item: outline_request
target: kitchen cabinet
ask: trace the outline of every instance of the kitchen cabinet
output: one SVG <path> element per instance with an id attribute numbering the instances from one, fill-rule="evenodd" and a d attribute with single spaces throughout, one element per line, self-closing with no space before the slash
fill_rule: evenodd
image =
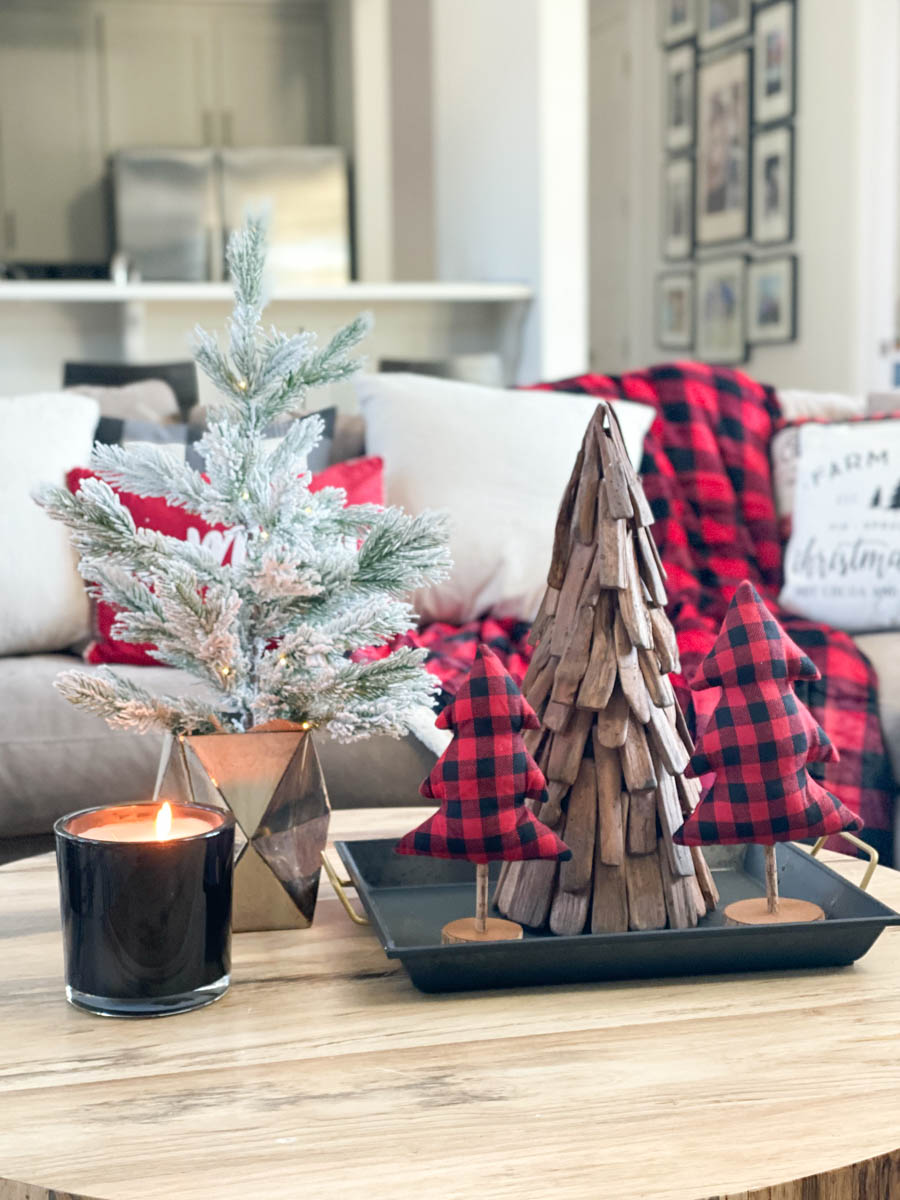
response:
<path id="1" fill-rule="evenodd" d="M 102 262 L 108 255 L 108 217 L 104 186 L 96 85 L 96 48 L 91 13 L 81 5 L 30 5 L 26 8 L 0 8 L 0 257 L 14 263 Z"/>

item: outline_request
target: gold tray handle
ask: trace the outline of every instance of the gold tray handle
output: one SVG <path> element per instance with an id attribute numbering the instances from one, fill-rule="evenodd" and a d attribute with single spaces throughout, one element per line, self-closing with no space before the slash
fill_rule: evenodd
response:
<path id="1" fill-rule="evenodd" d="M 335 870 L 328 856 L 327 852 L 323 850 L 321 854 L 322 864 L 339 900 L 351 921 L 359 926 L 366 926 L 370 924 L 367 917 L 357 912 L 352 905 L 344 888 L 353 886 L 351 879 L 341 879 Z"/>
<path id="2" fill-rule="evenodd" d="M 861 850 L 869 858 L 869 863 L 859 886 L 861 890 L 866 891 L 876 868 L 879 863 L 879 856 L 876 849 L 853 834 L 845 831 L 841 831 L 834 835 L 829 835 L 843 838 Z M 822 836 L 815 843 L 811 851 L 811 856 L 817 856 L 827 840 L 826 836 Z"/>

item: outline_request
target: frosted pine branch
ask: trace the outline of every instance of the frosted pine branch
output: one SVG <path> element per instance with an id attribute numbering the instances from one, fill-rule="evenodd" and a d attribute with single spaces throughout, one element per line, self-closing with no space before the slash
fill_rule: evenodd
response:
<path id="1" fill-rule="evenodd" d="M 144 732 L 154 729 L 163 729 L 181 735 L 222 732 L 240 727 L 208 705 L 186 697 L 158 696 L 119 676 L 107 668 L 100 668 L 94 673 L 67 671 L 58 675 L 53 684 L 64 698 L 94 714 L 104 718 L 111 727 Z"/>

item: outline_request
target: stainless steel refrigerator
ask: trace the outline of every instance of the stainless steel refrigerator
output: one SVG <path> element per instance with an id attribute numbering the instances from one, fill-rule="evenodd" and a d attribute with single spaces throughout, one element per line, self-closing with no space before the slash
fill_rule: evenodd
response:
<path id="1" fill-rule="evenodd" d="M 267 211 L 270 224 L 269 276 L 274 287 L 342 284 L 350 278 L 349 213 L 346 164 L 342 150 L 335 147 L 286 147 L 213 150 L 134 149 L 117 152 L 112 162 L 117 252 L 132 276 L 147 280 L 192 281 L 224 278 L 224 246 L 229 232 L 240 225 L 248 211 Z"/>

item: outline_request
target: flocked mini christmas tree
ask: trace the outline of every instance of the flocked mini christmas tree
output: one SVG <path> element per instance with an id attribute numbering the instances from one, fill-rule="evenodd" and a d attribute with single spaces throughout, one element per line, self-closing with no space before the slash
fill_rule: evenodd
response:
<path id="1" fill-rule="evenodd" d="M 454 737 L 419 790 L 424 797 L 439 801 L 439 811 L 398 842 L 397 853 L 470 860 L 476 864 L 476 916 L 451 922 L 441 933 L 446 942 L 500 940 L 521 937 L 523 929 L 516 923 L 488 917 L 488 862 L 542 860 L 554 864 L 572 857 L 568 847 L 525 806 L 526 799 L 541 804 L 546 798 L 546 781 L 523 741 L 524 730 L 540 728 L 538 718 L 496 655 L 483 643 L 478 649 L 473 666 L 453 701 L 437 717 L 436 727 L 453 731 Z"/>
<path id="2" fill-rule="evenodd" d="M 220 393 L 197 451 L 206 459 L 204 475 L 155 447 L 94 446 L 91 466 L 101 478 L 83 480 L 76 495 L 59 488 L 44 489 L 43 507 L 70 527 L 83 574 L 97 596 L 121 609 L 112 634 L 122 640 L 155 644 L 155 658 L 196 675 L 213 692 L 210 700 L 155 695 L 111 671 L 65 672 L 56 683 L 63 696 L 121 728 L 162 728 L 181 735 L 248 731 L 277 719 L 325 728 L 342 741 L 377 733 L 404 735 L 414 714 L 431 704 L 436 682 L 423 668 L 424 652 L 404 647 L 375 662 L 354 662 L 352 651 L 387 641 L 414 625 L 415 615 L 406 598 L 415 589 L 443 577 L 449 564 L 445 518 L 433 512 L 410 516 L 397 509 L 367 505 L 345 506 L 346 494 L 336 487 L 310 492 L 306 461 L 324 430 L 319 416 L 294 421 L 273 451 L 268 429 L 303 404 L 310 388 L 344 379 L 358 368 L 350 353 L 367 331 L 368 320 L 359 317 L 319 348 L 313 333 L 286 334 L 262 328 L 265 223 L 253 219 L 229 242 L 228 261 L 236 298 L 226 354 L 211 334 L 197 329 L 195 358 Z M 236 530 L 246 550 L 240 561 L 223 564 L 210 548 L 137 527 L 110 484 L 141 496 L 160 497 L 209 521 Z"/>
<path id="3" fill-rule="evenodd" d="M 698 778 L 714 772 L 716 777 L 674 839 L 683 845 L 759 843 L 766 848 L 766 898 L 744 900 L 728 906 L 725 917 L 736 923 L 752 924 L 823 919 L 822 909 L 809 902 L 779 897 L 774 843 L 862 829 L 862 820 L 808 774 L 806 763 L 837 761 L 837 750 L 792 689 L 793 682 L 821 678 L 818 669 L 781 628 L 749 581 L 744 581 L 735 592 L 718 637 L 690 684 L 693 690 L 721 688 L 720 696 L 690 760 L 689 772 Z"/>

